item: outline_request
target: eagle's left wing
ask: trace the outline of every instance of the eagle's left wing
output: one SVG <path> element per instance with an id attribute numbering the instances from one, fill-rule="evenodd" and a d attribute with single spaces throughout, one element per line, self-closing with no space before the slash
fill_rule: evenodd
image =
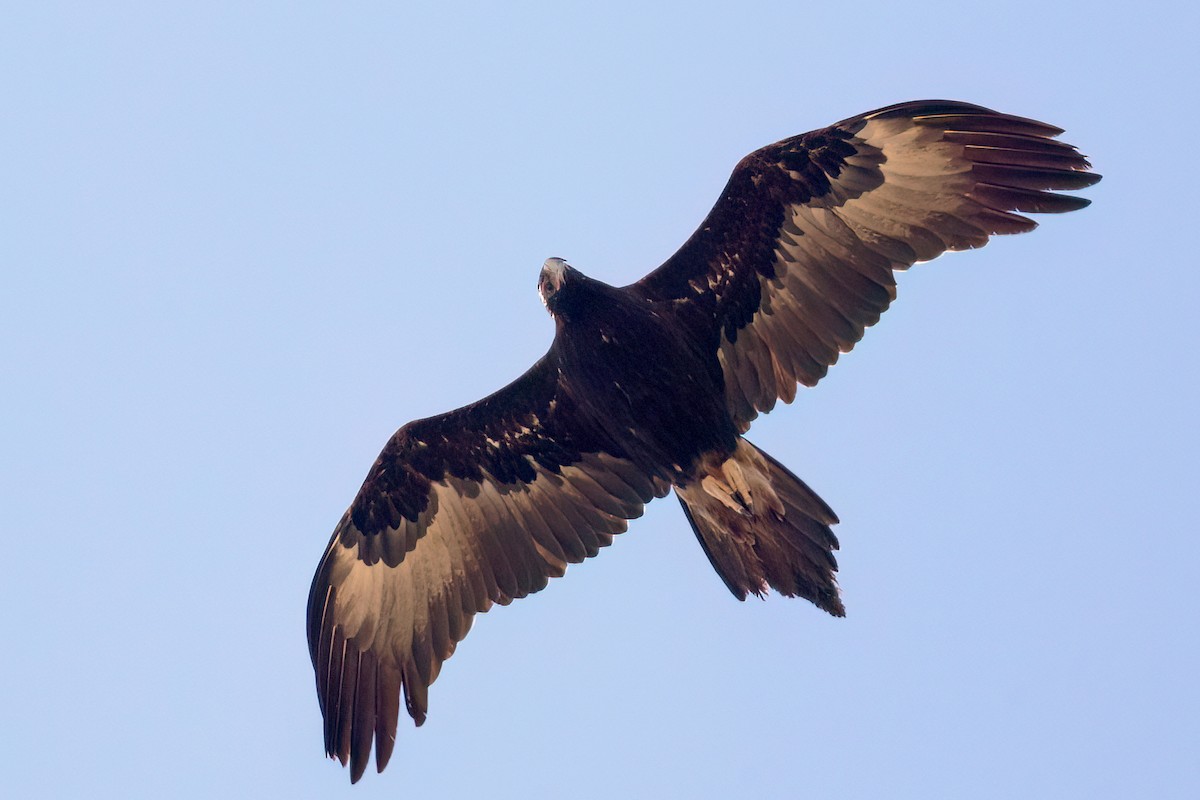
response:
<path id="1" fill-rule="evenodd" d="M 1037 224 L 1016 212 L 1065 212 L 1085 207 L 1090 201 L 1048 190 L 1081 189 L 1100 180 L 1073 146 L 1054 140 L 1061 130 L 1050 125 L 955 101 L 921 101 L 888 107 L 765 147 L 742 159 L 701 228 L 666 263 L 627 289 L 647 298 L 672 304 L 678 317 L 716 348 L 725 375 L 727 406 L 742 429 L 779 399 L 794 400 L 797 383 L 813 386 L 844 351 L 849 351 L 895 298 L 894 272 L 947 251 L 981 247 L 991 235 L 1029 231 Z"/>
<path id="2" fill-rule="evenodd" d="M 350 764 L 354 782 L 364 772 L 374 739 L 377 768 L 382 771 L 393 749 L 402 692 L 408 712 L 419 726 L 426 715 L 428 687 L 469 629 L 474 614 L 538 591 L 572 564 L 594 555 L 642 511 L 645 502 L 670 490 L 594 437 L 575 413 L 570 394 L 561 390 L 552 351 L 520 378 L 486 399 L 449 413 L 405 425 L 387 444 L 336 529 L 312 583 L 308 608 L 308 639 L 324 721 L 326 753 Z"/>

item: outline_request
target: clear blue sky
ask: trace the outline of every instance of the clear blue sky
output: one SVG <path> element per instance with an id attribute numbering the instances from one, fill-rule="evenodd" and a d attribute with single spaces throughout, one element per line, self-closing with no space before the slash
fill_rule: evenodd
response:
<path id="1" fill-rule="evenodd" d="M 1197 395 L 1197 119 L 1194 9 L 1024 1 L 997 8 L 918 0 L 912 3 L 614 4 L 579 12 L 553 3 L 417 9 L 394 3 L 37 3 L 8 8 L 0 38 L 0 270 L 0 498 L 5 552 L 2 773 L 9 797 L 487 797 L 1192 798 L 1200 795 Z M 526 370 L 553 335 L 534 288 L 542 259 L 556 254 L 609 283 L 629 282 L 664 260 L 699 224 L 739 157 L 765 143 L 889 103 L 926 96 L 966 100 L 1062 125 L 1105 176 L 1087 210 L 903 275 L 898 303 L 821 385 L 757 423 L 750 437 L 808 481 L 839 513 L 846 620 L 833 620 L 802 601 L 735 602 L 710 568 L 674 500 L 658 503 L 607 551 L 534 597 L 483 615 L 431 691 L 430 721 L 419 731 L 402 722 L 392 766 L 355 786 L 324 755 L 303 620 L 308 583 L 329 534 L 386 438 L 402 423 L 474 400 Z"/>

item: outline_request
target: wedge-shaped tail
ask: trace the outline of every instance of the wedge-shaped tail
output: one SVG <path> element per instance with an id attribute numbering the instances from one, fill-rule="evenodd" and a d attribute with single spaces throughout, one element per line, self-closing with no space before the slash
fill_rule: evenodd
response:
<path id="1" fill-rule="evenodd" d="M 806 598 L 835 617 L 845 615 L 834 576 L 837 566 L 833 553 L 839 546 L 830 526 L 837 523 L 836 515 L 808 486 L 775 460 L 744 439 L 740 439 L 734 454 L 724 461 L 714 458 L 703 464 L 692 482 L 675 488 L 683 509 L 712 565 L 734 595 L 743 601 L 749 593 L 761 596 L 769 587 L 785 596 Z"/>

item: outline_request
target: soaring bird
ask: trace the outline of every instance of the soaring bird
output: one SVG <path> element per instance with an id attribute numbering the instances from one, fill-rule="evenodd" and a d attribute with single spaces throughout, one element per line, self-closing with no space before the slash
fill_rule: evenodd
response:
<path id="1" fill-rule="evenodd" d="M 1018 212 L 1055 213 L 1081 209 L 1090 201 L 1053 191 L 1086 188 L 1101 179 L 1055 126 L 960 102 L 935 100 L 896 104 L 763 147 L 742 159 L 700 228 L 665 263 L 634 284 L 617 288 L 587 276 L 558 257 L 544 262 L 538 290 L 556 328 L 547 353 L 511 384 L 472 405 L 402 426 L 388 441 L 335 530 L 311 584 L 307 628 L 328 755 L 350 765 L 352 782 L 364 773 L 374 741 L 376 768 L 382 772 L 393 752 L 401 698 L 417 726 L 426 718 L 429 688 L 478 613 L 540 590 L 572 564 L 599 553 L 653 499 L 674 491 L 701 546 L 726 586 L 738 599 L 768 591 L 805 598 L 832 615 L 845 614 L 835 579 L 835 513 L 803 482 L 743 436 L 754 419 L 822 378 L 841 353 L 849 351 L 897 295 L 893 272 L 950 251 L 981 247 L 993 235 L 1031 231 L 1037 224 Z"/>

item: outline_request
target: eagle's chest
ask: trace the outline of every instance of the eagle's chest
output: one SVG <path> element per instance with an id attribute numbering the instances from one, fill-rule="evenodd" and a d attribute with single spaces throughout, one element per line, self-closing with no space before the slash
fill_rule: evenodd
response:
<path id="1" fill-rule="evenodd" d="M 733 447 L 736 432 L 727 410 L 721 374 L 716 358 L 669 319 L 639 307 L 617 308 L 566 324 L 560 332 L 564 384 L 569 387 L 579 407 L 624 448 L 665 466 L 686 466 L 703 452 Z"/>

